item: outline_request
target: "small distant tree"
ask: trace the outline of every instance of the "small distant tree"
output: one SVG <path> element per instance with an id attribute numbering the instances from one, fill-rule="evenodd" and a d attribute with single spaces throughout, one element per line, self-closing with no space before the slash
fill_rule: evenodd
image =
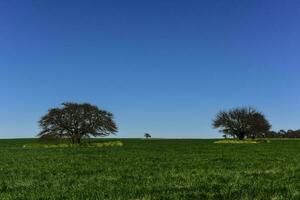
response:
<path id="1" fill-rule="evenodd" d="M 152 136 L 148 133 L 145 133 L 144 136 L 146 139 L 150 139 L 151 137 Z"/>
<path id="2" fill-rule="evenodd" d="M 262 113 L 257 111 L 253 108 L 249 107 L 244 107 L 242 108 L 238 108 L 232 109 L 228 111 L 222 111 L 218 113 L 213 123 L 213 128 L 219 128 L 221 132 L 228 135 L 235 136 L 241 140 L 245 138 L 245 137 L 249 137 L 254 138 L 260 135 L 265 134 L 270 130 L 271 126 Z"/>
<path id="3" fill-rule="evenodd" d="M 80 104 L 76 103 L 63 103 L 61 108 L 54 108 L 50 109 L 46 115 L 42 117 L 39 123 L 42 130 L 38 135 L 41 139 L 54 138 L 66 138 L 71 139 L 72 143 L 80 143 L 82 138 L 91 136 L 95 137 L 100 136 L 107 136 L 111 134 L 115 134 L 117 131 L 117 127 L 113 119 L 113 114 L 104 110 L 99 109 L 98 107 L 87 103 Z"/>

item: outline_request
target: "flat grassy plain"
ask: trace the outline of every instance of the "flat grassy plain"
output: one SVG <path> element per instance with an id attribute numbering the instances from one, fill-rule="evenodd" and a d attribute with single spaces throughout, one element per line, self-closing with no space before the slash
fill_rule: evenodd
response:
<path id="1" fill-rule="evenodd" d="M 32 139 L 20 139 L 16 140 L 0 140 L 0 200 L 14 199 L 124 199 L 215 199 L 300 199 L 300 140 L 273 140 L 269 143 L 253 144 L 214 144 L 214 140 L 157 140 L 117 139 L 125 145 L 117 147 L 92 148 L 88 147 L 66 148 L 23 148 L 24 144 L 36 142 Z M 97 141 L 111 141 L 109 138 Z"/>

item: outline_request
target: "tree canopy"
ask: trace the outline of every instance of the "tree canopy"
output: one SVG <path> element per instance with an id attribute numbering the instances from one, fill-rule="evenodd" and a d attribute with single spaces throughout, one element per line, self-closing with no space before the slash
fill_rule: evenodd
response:
<path id="1" fill-rule="evenodd" d="M 80 103 L 63 103 L 61 108 L 55 108 L 49 109 L 48 113 L 44 116 L 43 116 L 39 122 L 41 129 L 42 129 L 38 136 L 45 139 L 50 138 L 67 138 L 71 139 L 72 143 L 80 143 L 83 137 L 88 137 L 107 136 L 111 134 L 115 134 L 117 132 L 117 128 L 116 124 L 113 119 L 113 114 L 107 111 L 100 109 L 96 106 L 86 103 L 78 104 Z"/>
<path id="2" fill-rule="evenodd" d="M 225 134 L 230 135 L 234 137 L 238 137 L 241 140 L 246 137 L 250 137 L 254 138 L 260 135 L 268 133 L 271 127 L 270 123 L 268 121 L 262 113 L 258 111 L 251 107 L 244 107 L 232 109 L 228 111 L 223 111 L 219 112 L 213 122 L 213 128 L 219 128 L 221 132 Z"/>

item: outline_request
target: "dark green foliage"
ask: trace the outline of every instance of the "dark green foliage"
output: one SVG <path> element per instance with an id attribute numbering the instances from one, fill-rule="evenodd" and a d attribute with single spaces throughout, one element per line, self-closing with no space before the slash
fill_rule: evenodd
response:
<path id="1" fill-rule="evenodd" d="M 78 200 L 95 199 L 104 200 L 119 199 L 152 199 L 156 200 L 165 199 L 176 200 L 189 199 L 227 199 L 234 200 L 249 199 L 260 199 L 269 200 L 274 199 L 300 200 L 300 140 L 273 140 L 269 143 L 253 144 L 214 144 L 214 140 L 141 140 L 127 139 L 122 141 L 125 146 L 108 148 L 52 148 L 48 149 L 42 148 L 24 149 L 22 145 L 35 142 L 31 140 L 0 140 L 0 199 L 26 199 L 30 200 L 47 199 L 74 199 Z M 96 141 L 117 141 L 108 139 L 102 139 Z"/>
<path id="2" fill-rule="evenodd" d="M 95 137 L 100 136 L 107 136 L 113 134 L 117 131 L 117 127 L 113 119 L 112 113 L 100 109 L 96 106 L 91 105 L 87 103 L 80 104 L 74 103 L 63 103 L 63 108 L 54 108 L 50 109 L 46 115 L 39 121 L 40 126 L 42 129 L 38 136 L 39 136 L 41 140 L 53 140 L 59 138 L 59 139 L 70 138 L 73 143 L 80 143 L 82 138 L 91 136 Z"/>
<path id="3" fill-rule="evenodd" d="M 239 108 L 232 109 L 228 111 L 222 111 L 218 113 L 213 123 L 213 128 L 218 128 L 225 134 L 235 137 L 239 138 L 241 140 L 245 138 L 245 137 L 252 138 L 258 137 L 265 134 L 270 130 L 271 126 L 262 113 L 257 111 L 253 108 L 249 107 L 245 107 Z"/>

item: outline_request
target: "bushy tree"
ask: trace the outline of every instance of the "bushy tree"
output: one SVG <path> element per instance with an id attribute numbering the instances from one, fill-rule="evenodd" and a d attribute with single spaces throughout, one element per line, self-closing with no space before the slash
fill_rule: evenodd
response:
<path id="1" fill-rule="evenodd" d="M 239 108 L 232 109 L 228 111 L 222 111 L 218 113 L 213 123 L 213 128 L 218 128 L 224 133 L 232 136 L 237 137 L 241 140 L 246 137 L 250 137 L 254 138 L 260 135 L 265 134 L 270 130 L 271 126 L 263 114 L 259 112 L 253 108 L 249 107 L 245 107 Z"/>
<path id="2" fill-rule="evenodd" d="M 117 132 L 117 128 L 116 124 L 113 119 L 113 114 L 104 110 L 99 109 L 98 107 L 87 103 L 77 104 L 79 103 L 63 103 L 61 108 L 54 108 L 50 109 L 46 115 L 42 117 L 39 123 L 42 130 L 38 135 L 41 138 L 67 138 L 71 139 L 72 143 L 80 143 L 82 138 L 91 136 L 95 137 L 100 136 L 107 136 L 111 134 L 115 134 Z"/>

